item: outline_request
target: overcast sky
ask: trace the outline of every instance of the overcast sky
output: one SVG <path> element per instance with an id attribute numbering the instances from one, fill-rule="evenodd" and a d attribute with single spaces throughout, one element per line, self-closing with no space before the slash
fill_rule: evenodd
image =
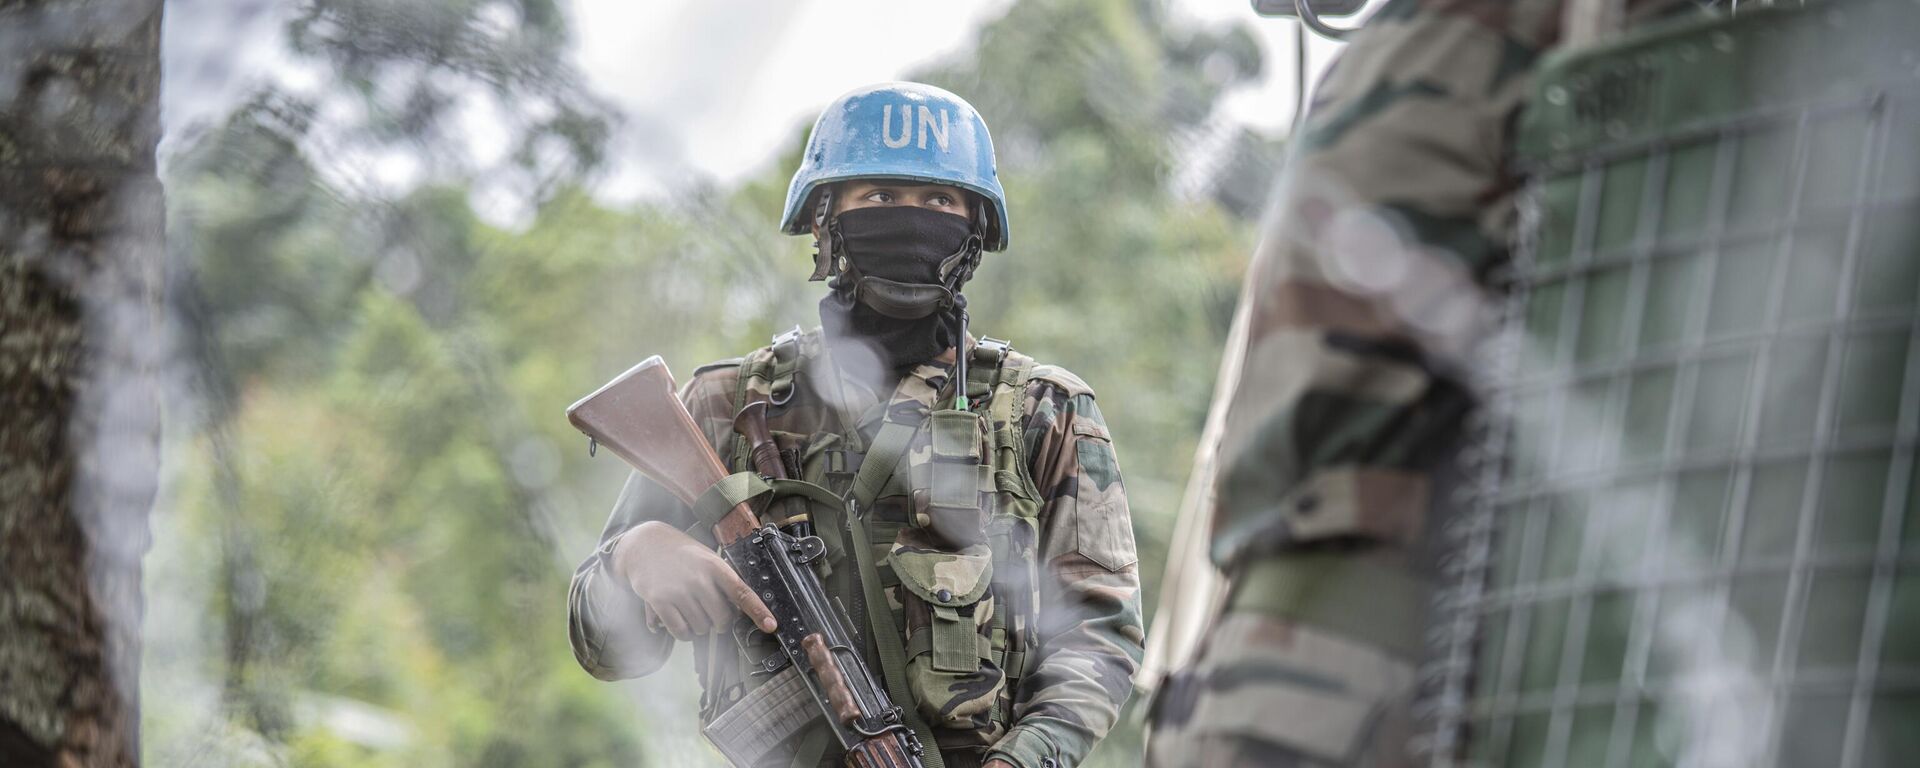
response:
<path id="1" fill-rule="evenodd" d="M 1011 0 L 954 0 L 947 2 L 868 0 L 577 0 L 573 6 L 580 64 L 597 89 L 628 111 L 633 137 L 649 143 L 672 142 L 671 149 L 628 147 L 623 162 L 606 182 L 606 191 L 615 198 L 641 194 L 697 176 L 728 182 L 763 169 L 797 125 L 811 120 L 832 97 L 863 84 L 900 78 L 925 63 L 963 53 L 980 25 L 1004 13 Z M 1245 0 L 1184 0 L 1171 3 L 1176 15 L 1203 25 L 1247 23 L 1267 51 L 1268 67 L 1259 87 L 1233 96 L 1226 108 L 1236 120 L 1281 133 L 1290 119 L 1294 79 L 1293 22 L 1258 18 Z M 1317 38 L 1309 48 L 1315 67 L 1323 66 L 1338 45 Z"/>
<path id="2" fill-rule="evenodd" d="M 612 147 L 612 165 L 598 192 L 615 202 L 654 195 L 697 181 L 730 183 L 763 170 L 797 126 L 812 119 L 832 97 L 863 84 L 900 78 L 930 61 L 962 54 L 981 24 L 1002 14 L 1013 0 L 575 0 L 568 6 L 574 22 L 577 62 L 595 90 L 623 110 L 627 123 Z M 298 90 L 312 87 L 323 74 L 287 55 L 278 41 L 290 0 L 170 0 L 165 20 L 163 107 L 168 134 L 162 156 L 177 147 L 183 128 L 216 120 L 266 78 Z M 1246 24 L 1261 42 L 1268 64 L 1258 85 L 1229 96 L 1223 108 L 1229 119 L 1279 135 L 1291 119 L 1294 77 L 1293 21 L 1257 18 L 1246 0 L 1170 0 L 1176 18 L 1205 25 Z M 328 158 L 350 167 L 330 171 L 359 183 L 405 185 L 413 168 L 389 158 Z M 504 152 L 504 137 L 484 115 L 475 115 L 465 133 L 480 155 Z M 1316 37 L 1309 47 L 1311 79 L 1329 60 L 1338 45 Z"/>

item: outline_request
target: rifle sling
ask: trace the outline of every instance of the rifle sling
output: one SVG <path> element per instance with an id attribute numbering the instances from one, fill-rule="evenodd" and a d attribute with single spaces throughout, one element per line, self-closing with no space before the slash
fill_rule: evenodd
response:
<path id="1" fill-rule="evenodd" d="M 722 478 L 701 495 L 692 506 L 696 522 L 686 531 L 705 543 L 716 543 L 712 531 L 714 526 L 736 506 L 771 492 L 773 488 L 755 472 L 739 472 Z"/>
<path id="2" fill-rule="evenodd" d="M 826 750 L 831 732 L 825 728 L 808 728 L 799 742 L 790 763 L 790 768 L 819 768 Z"/>
<path id="3" fill-rule="evenodd" d="M 863 461 L 848 498 L 847 524 L 852 540 L 851 549 L 858 568 L 862 590 L 876 649 L 889 695 L 906 723 L 923 744 L 922 761 L 927 768 L 945 768 L 938 744 L 934 739 L 931 730 L 920 716 L 907 684 L 905 649 L 890 607 L 884 597 L 865 518 L 869 506 L 895 471 L 919 427 L 917 423 L 885 421 Z"/>

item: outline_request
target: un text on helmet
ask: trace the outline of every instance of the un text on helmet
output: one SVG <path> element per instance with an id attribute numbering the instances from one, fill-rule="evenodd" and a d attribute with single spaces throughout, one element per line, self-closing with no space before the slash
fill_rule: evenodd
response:
<path id="1" fill-rule="evenodd" d="M 949 151 L 949 132 L 950 120 L 949 109 L 939 108 L 937 125 L 934 116 L 934 110 L 922 104 L 918 108 L 917 141 L 918 149 L 926 149 L 928 137 L 932 136 L 941 152 Z M 897 138 L 892 128 L 892 117 L 894 113 L 894 104 L 883 105 L 883 117 L 882 136 L 885 144 L 890 148 L 904 148 L 914 141 L 915 136 L 914 105 L 901 105 L 901 124 Z"/>

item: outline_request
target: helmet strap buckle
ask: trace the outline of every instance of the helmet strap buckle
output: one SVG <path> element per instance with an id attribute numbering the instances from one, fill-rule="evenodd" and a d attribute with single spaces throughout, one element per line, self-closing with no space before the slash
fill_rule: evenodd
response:
<path id="1" fill-rule="evenodd" d="M 814 230 L 821 234 L 814 241 L 815 252 L 814 256 L 815 268 L 808 281 L 821 281 L 837 275 L 842 269 L 842 259 L 837 255 L 841 249 L 837 223 L 829 219 L 829 213 L 831 209 L 832 191 L 831 186 L 823 186 L 819 194 L 814 219 Z"/>

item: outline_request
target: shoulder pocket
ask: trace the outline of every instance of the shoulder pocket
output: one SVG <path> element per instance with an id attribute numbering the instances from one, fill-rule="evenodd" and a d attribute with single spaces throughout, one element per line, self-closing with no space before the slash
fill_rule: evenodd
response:
<path id="1" fill-rule="evenodd" d="M 1074 507 L 1075 549 L 1083 556 L 1109 570 L 1118 571 L 1137 563 L 1136 547 L 1123 485 L 1120 478 L 1113 446 L 1105 429 L 1094 423 L 1076 423 L 1074 429 L 1079 476 Z"/>

